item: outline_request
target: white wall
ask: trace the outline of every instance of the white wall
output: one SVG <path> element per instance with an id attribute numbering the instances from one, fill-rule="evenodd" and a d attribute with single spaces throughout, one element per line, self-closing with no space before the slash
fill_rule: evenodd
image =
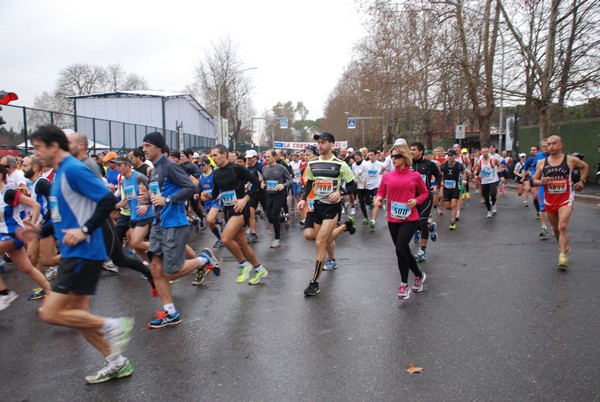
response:
<path id="1" fill-rule="evenodd" d="M 87 99 L 76 98 L 76 111 L 79 116 L 83 116 L 116 121 L 162 128 L 162 100 L 159 98 L 148 98 L 137 97 L 133 98 L 93 98 Z M 174 123 L 172 128 L 167 125 L 167 129 L 175 129 Z"/>

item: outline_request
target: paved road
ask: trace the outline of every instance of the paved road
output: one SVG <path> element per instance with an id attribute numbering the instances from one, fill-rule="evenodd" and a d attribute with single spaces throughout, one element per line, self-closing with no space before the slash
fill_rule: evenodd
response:
<path id="1" fill-rule="evenodd" d="M 345 236 L 336 243 L 340 270 L 323 274 L 321 295 L 309 299 L 301 295 L 312 273 L 314 245 L 303 240 L 298 226 L 283 233 L 283 248 L 276 250 L 269 249 L 269 230 L 263 222 L 258 233 L 263 237 L 255 248 L 271 274 L 256 287 L 235 283 L 236 266 L 225 250 L 218 251 L 226 263 L 222 277 L 209 277 L 203 286 L 195 289 L 186 278 L 174 286 L 174 297 L 184 320 L 178 327 L 149 331 L 145 324 L 160 306 L 138 274 L 124 269 L 120 275 L 103 275 L 91 310 L 104 315 L 131 315 L 137 319 L 133 340 L 127 352 L 136 370 L 132 378 L 86 387 L 83 377 L 101 367 L 99 355 L 73 330 L 49 326 L 35 317 L 37 304 L 23 298 L 32 286 L 29 280 L 9 266 L 3 278 L 22 296 L 0 315 L 1 354 L 0 377 L 0 400 L 7 401 L 293 401 L 316 400 L 338 401 L 567 400 L 588 401 L 600 399 L 600 292 L 598 221 L 600 210 L 595 202 L 578 202 L 572 221 L 572 250 L 568 273 L 556 270 L 557 242 L 538 237 L 538 225 L 532 208 L 523 208 L 512 193 L 501 200 L 497 217 L 486 220 L 484 208 L 474 198 L 454 233 L 447 230 L 448 216 L 439 217 L 440 239 L 428 247 L 428 261 L 421 265 L 428 275 L 424 292 L 402 302 L 395 299 L 399 278 L 391 241 L 383 220 L 375 233 L 361 226 L 355 236 Z M 193 239 L 196 248 L 213 242 L 213 238 L 204 233 Z M 411 376 L 404 371 L 412 360 L 425 371 Z"/>

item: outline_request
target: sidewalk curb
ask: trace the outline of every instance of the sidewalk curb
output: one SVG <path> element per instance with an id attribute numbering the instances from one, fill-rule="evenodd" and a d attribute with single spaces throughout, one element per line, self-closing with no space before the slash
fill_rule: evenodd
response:
<path id="1" fill-rule="evenodd" d="M 577 192 L 575 192 L 575 199 L 578 200 L 582 200 L 596 202 L 600 203 L 600 193 L 596 194 L 581 194 Z M 506 187 L 516 191 L 518 187 L 514 184 L 507 181 L 506 186 Z"/>

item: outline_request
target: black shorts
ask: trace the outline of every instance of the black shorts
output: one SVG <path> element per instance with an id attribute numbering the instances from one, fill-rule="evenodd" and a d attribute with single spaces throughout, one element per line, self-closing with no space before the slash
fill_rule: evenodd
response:
<path id="1" fill-rule="evenodd" d="M 325 204 L 315 200 L 314 209 L 314 223 L 321 225 L 324 220 L 330 220 L 334 219 L 339 220 L 341 216 L 342 208 L 341 203 L 339 202 L 335 204 Z"/>
<path id="2" fill-rule="evenodd" d="M 52 282 L 52 291 L 63 294 L 90 295 L 95 294 L 97 284 L 102 268 L 103 261 L 82 259 L 83 258 L 64 258 L 60 260 L 58 267 L 58 276 L 56 280 Z"/>
<path id="3" fill-rule="evenodd" d="M 128 215 L 119 214 L 116 225 L 116 227 L 130 227 L 129 222 L 130 224 L 131 217 L 132 216 Z"/>
<path id="4" fill-rule="evenodd" d="M 139 220 L 130 220 L 129 225 L 130 228 L 141 227 L 146 226 L 150 226 L 152 223 L 154 219 L 153 216 L 152 218 L 148 218 Z"/>
<path id="5" fill-rule="evenodd" d="M 305 223 L 304 228 L 306 229 L 310 229 L 314 228 L 315 217 L 314 212 L 307 212 L 305 219 Z"/>
<path id="6" fill-rule="evenodd" d="M 458 188 L 450 189 L 444 188 L 443 192 L 444 200 L 445 202 L 449 202 L 453 199 L 457 199 L 457 201 L 460 197 L 460 189 Z"/>
<path id="7" fill-rule="evenodd" d="M 247 204 L 242 213 L 238 213 L 234 211 L 234 207 L 232 206 L 223 206 L 223 215 L 226 222 L 228 222 L 231 217 L 234 216 L 243 216 L 244 218 L 244 222 L 245 226 L 249 226 L 249 221 L 250 211 L 248 206 Z"/>

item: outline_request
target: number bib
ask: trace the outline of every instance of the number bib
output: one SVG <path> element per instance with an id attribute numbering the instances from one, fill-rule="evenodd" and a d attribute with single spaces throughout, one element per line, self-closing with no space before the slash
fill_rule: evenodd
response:
<path id="1" fill-rule="evenodd" d="M 322 197 L 330 195 L 334 191 L 333 188 L 333 180 L 316 180 L 314 184 L 315 192 L 316 195 Z"/>
<path id="2" fill-rule="evenodd" d="M 456 188 L 456 180 L 444 180 L 444 187 L 448 189 L 452 189 Z"/>
<path id="3" fill-rule="evenodd" d="M 421 174 L 421 176 L 424 182 L 427 183 L 427 175 L 425 174 Z"/>
<path id="4" fill-rule="evenodd" d="M 136 196 L 135 189 L 134 185 L 131 185 L 123 187 L 123 191 L 126 199 L 128 200 L 132 200 L 136 199 Z"/>
<path id="5" fill-rule="evenodd" d="M 567 192 L 567 180 L 556 180 L 549 182 L 546 186 L 547 190 L 549 194 L 563 194 Z"/>
<path id="6" fill-rule="evenodd" d="M 56 222 L 61 222 L 62 219 L 59 210 L 58 201 L 57 203 L 57 198 L 53 196 L 49 196 L 49 202 L 51 210 L 51 216 L 53 221 Z"/>
<path id="7" fill-rule="evenodd" d="M 236 190 L 229 190 L 231 191 L 222 192 L 220 196 L 221 196 L 222 204 L 225 206 L 234 206 L 237 201 L 237 197 L 235 191 Z"/>
<path id="8" fill-rule="evenodd" d="M 309 212 L 314 212 L 314 202 L 315 202 L 314 198 L 309 200 L 308 201 L 308 206 Z"/>
<path id="9" fill-rule="evenodd" d="M 278 181 L 274 180 L 269 180 L 266 182 L 267 186 L 267 190 L 270 191 L 276 191 L 276 186 L 279 184 Z"/>
<path id="10" fill-rule="evenodd" d="M 149 183 L 149 189 L 152 195 L 156 195 L 160 196 L 161 194 L 161 193 L 158 182 L 154 181 Z"/>
<path id="11" fill-rule="evenodd" d="M 390 212 L 392 218 L 403 220 L 407 219 L 410 215 L 411 214 L 411 210 L 406 203 L 396 202 L 398 201 L 392 201 L 391 206 Z"/>
<path id="12" fill-rule="evenodd" d="M 379 171 L 375 169 L 371 169 L 373 170 L 367 170 L 367 175 L 372 178 L 376 177 L 379 173 Z"/>
<path id="13" fill-rule="evenodd" d="M 301 174 L 300 170 L 296 170 L 294 173 L 294 177 L 295 179 L 299 179 L 301 178 Z"/>

